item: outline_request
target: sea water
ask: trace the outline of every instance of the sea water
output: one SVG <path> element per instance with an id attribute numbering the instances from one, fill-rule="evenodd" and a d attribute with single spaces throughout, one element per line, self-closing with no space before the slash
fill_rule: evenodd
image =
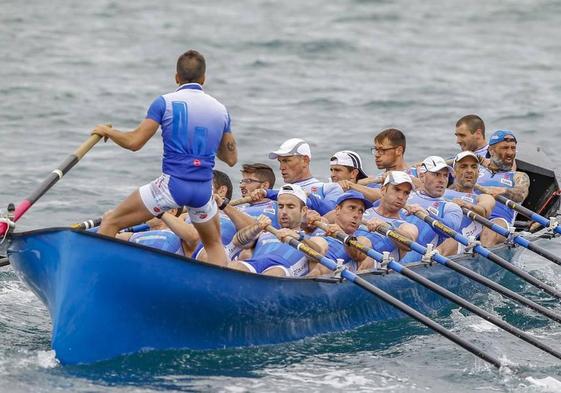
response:
<path id="1" fill-rule="evenodd" d="M 418 2 L 373 0 L 325 1 L 264 1 L 154 2 L 4 0 L 0 2 L 0 207 L 22 200 L 102 122 L 127 130 L 136 128 L 154 97 L 174 89 L 174 67 L 179 54 L 193 47 L 207 56 L 207 91 L 225 103 L 232 114 L 232 128 L 238 140 L 240 163 L 262 162 L 277 166 L 265 156 L 288 138 L 301 137 L 311 143 L 313 175 L 327 179 L 329 158 L 336 150 L 351 149 L 361 154 L 367 173 L 376 172 L 370 152 L 374 135 L 385 127 L 400 127 L 407 135 L 406 159 L 413 163 L 432 153 L 449 157 L 458 151 L 454 135 L 455 121 L 465 114 L 477 113 L 485 120 L 488 134 L 497 129 L 513 129 L 523 150 L 525 142 L 543 146 L 553 170 L 561 167 L 559 152 L 561 105 L 561 2 L 538 0 L 464 2 L 436 0 Z M 349 332 L 327 335 L 281 345 L 212 351 L 162 351 L 141 353 L 87 366 L 60 366 L 50 348 L 50 323 L 46 309 L 8 267 L 0 268 L 0 391 L 13 392 L 66 390 L 80 392 L 225 391 L 328 391 L 539 392 L 560 390 L 561 362 L 453 306 L 434 316 L 441 323 L 516 368 L 498 371 L 409 319 L 366 326 Z M 64 225 L 96 217 L 160 174 L 161 140 L 157 135 L 140 152 L 128 152 L 111 143 L 100 143 L 18 222 L 18 230 Z M 477 303 L 560 350 L 561 327 L 491 293 Z M 528 252 L 520 252 L 515 261 L 561 290 L 559 268 Z M 508 286 L 560 312 L 558 303 L 507 277 Z M 555 253 L 561 253 L 560 240 L 539 243 Z M 231 169 L 218 162 L 237 184 L 240 166 Z"/>

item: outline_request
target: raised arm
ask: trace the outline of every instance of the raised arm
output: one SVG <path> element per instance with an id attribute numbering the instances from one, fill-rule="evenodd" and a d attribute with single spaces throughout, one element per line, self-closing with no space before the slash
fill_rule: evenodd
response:
<path id="1" fill-rule="evenodd" d="M 137 151 L 141 149 L 151 137 L 155 134 L 159 127 L 159 123 L 146 117 L 135 130 L 129 131 L 120 131 L 109 126 L 105 125 L 97 125 L 91 134 L 98 134 L 106 139 L 108 138 L 120 146 L 132 151 Z"/>
<path id="2" fill-rule="evenodd" d="M 222 161 L 229 165 L 230 167 L 234 166 L 237 162 L 238 157 L 236 141 L 232 133 L 229 132 L 224 133 L 217 153 L 217 157 Z"/>

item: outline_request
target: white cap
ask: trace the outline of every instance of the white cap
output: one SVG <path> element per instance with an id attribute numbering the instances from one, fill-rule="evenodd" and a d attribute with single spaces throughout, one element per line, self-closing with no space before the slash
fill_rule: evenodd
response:
<path id="1" fill-rule="evenodd" d="M 286 141 L 280 146 L 278 150 L 269 153 L 269 159 L 276 159 L 280 156 L 292 156 L 296 155 L 307 156 L 311 159 L 311 152 L 309 144 L 302 139 L 298 138 L 293 138 Z"/>
<path id="2" fill-rule="evenodd" d="M 365 173 L 362 168 L 362 162 L 360 157 L 357 152 L 351 151 L 346 150 L 337 152 L 331 157 L 330 162 L 330 166 L 336 165 L 340 165 L 354 168 L 359 171 L 359 175 L 357 176 L 357 180 L 359 180 L 368 177 Z"/>
<path id="3" fill-rule="evenodd" d="M 429 156 L 422 162 L 421 169 L 422 172 L 429 172 L 436 173 L 442 169 L 447 168 L 449 172 L 453 172 L 453 168 L 447 164 L 445 160 L 441 157 L 437 156 Z"/>
<path id="4" fill-rule="evenodd" d="M 289 194 L 295 196 L 305 204 L 307 203 L 307 196 L 304 190 L 299 185 L 295 184 L 286 184 L 281 187 L 279 191 L 278 196 L 285 194 Z"/>
<path id="5" fill-rule="evenodd" d="M 475 159 L 478 163 L 479 161 L 479 160 L 476 154 L 471 151 L 467 150 L 461 152 L 456 155 L 453 162 L 453 166 L 455 166 L 457 162 L 461 161 L 462 160 L 467 157 L 471 157 Z"/>
<path id="6" fill-rule="evenodd" d="M 388 171 L 387 173 L 383 184 L 384 186 L 388 184 L 397 185 L 404 183 L 408 183 L 411 184 L 411 187 L 414 188 L 414 184 L 410 176 L 406 173 L 402 171 Z"/>

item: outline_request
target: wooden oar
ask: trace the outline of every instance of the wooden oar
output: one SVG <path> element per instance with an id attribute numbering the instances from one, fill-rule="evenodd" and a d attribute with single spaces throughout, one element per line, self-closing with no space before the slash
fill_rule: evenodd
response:
<path id="1" fill-rule="evenodd" d="M 351 282 L 357 285 L 398 309 L 458 345 L 487 362 L 498 368 L 502 365 L 499 360 L 483 351 L 419 312 L 370 283 L 342 266 L 341 276 Z M 339 268 L 336 262 L 322 255 L 308 246 L 293 238 L 287 238 L 286 243 L 297 249 L 303 253 L 316 260 L 324 266 L 331 270 L 335 271 Z M 278 230 L 271 226 L 265 228 L 276 236 L 278 236 Z"/>
<path id="2" fill-rule="evenodd" d="M 422 285 L 464 308 L 504 330 L 538 348 L 560 359 L 561 359 L 561 352 L 549 347 L 532 336 L 502 320 L 497 316 L 484 310 L 422 276 L 394 260 L 390 259 L 387 266 L 391 269 L 417 283 Z M 361 252 L 380 262 L 384 260 L 383 255 L 379 252 L 358 242 L 353 236 L 348 235 L 341 231 L 339 231 L 332 236 L 348 246 L 355 248 Z M 321 223 L 315 225 L 327 232 L 328 228 L 326 224 Z M 389 224 L 385 224 L 384 229 L 391 228 Z"/>
<path id="3" fill-rule="evenodd" d="M 230 200 L 229 205 L 234 206 L 242 205 L 243 204 L 252 202 L 254 200 L 249 196 L 245 196 L 247 197 L 242 197 L 231 201 Z"/>
<path id="4" fill-rule="evenodd" d="M 443 234 L 451 238 L 468 247 L 472 247 L 473 251 L 518 276 L 518 277 L 551 295 L 561 299 L 561 292 L 532 276 L 525 271 L 515 266 L 501 257 L 491 252 L 491 251 L 477 243 L 471 245 L 470 240 L 456 231 L 430 216 L 429 214 L 423 211 L 418 211 L 414 214 L 416 216 Z"/>
<path id="5" fill-rule="evenodd" d="M 515 243 L 534 252 L 543 257 L 561 266 L 561 258 L 543 248 L 536 245 L 525 238 L 518 234 L 511 234 L 509 230 L 493 222 L 469 209 L 462 207 L 463 213 L 469 218 L 492 230 L 505 238 L 510 238 Z"/>
<path id="6" fill-rule="evenodd" d="M 429 256 L 431 260 L 447 267 L 475 281 L 484 286 L 494 290 L 502 295 L 511 299 L 561 324 L 561 315 L 560 315 L 545 307 L 485 277 L 436 252 L 428 253 L 428 248 L 410 239 L 391 229 L 389 225 L 385 226 L 383 225 L 377 228 L 377 232 L 405 245 L 411 249 L 423 255 Z"/>
<path id="7" fill-rule="evenodd" d="M 558 234 L 561 234 L 561 225 L 555 220 L 550 220 L 511 200 L 501 195 L 497 195 L 493 197 L 499 202 L 514 210 L 528 218 L 538 223 L 544 227 L 548 228 L 548 227 Z M 486 193 L 483 187 L 477 184 L 473 187 L 482 193 Z"/>
<path id="8" fill-rule="evenodd" d="M 70 155 L 54 170 L 50 174 L 32 194 L 26 199 L 19 203 L 14 212 L 14 222 L 18 220 L 29 208 L 69 171 L 73 167 L 77 164 L 80 160 L 101 138 L 100 136 L 94 134 L 89 137 L 74 153 Z M 8 228 L 7 223 L 0 222 L 0 236 L 3 236 Z"/>

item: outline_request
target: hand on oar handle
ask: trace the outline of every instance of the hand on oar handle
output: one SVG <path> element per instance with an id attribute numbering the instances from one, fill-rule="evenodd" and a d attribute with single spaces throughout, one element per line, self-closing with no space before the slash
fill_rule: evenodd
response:
<path id="1" fill-rule="evenodd" d="M 96 125 L 96 126 L 93 131 L 92 129 L 91 135 L 99 135 L 99 136 L 104 138 L 104 142 L 108 142 L 107 141 L 109 137 L 109 133 L 113 125 L 109 124 L 99 124 L 101 125 Z"/>

